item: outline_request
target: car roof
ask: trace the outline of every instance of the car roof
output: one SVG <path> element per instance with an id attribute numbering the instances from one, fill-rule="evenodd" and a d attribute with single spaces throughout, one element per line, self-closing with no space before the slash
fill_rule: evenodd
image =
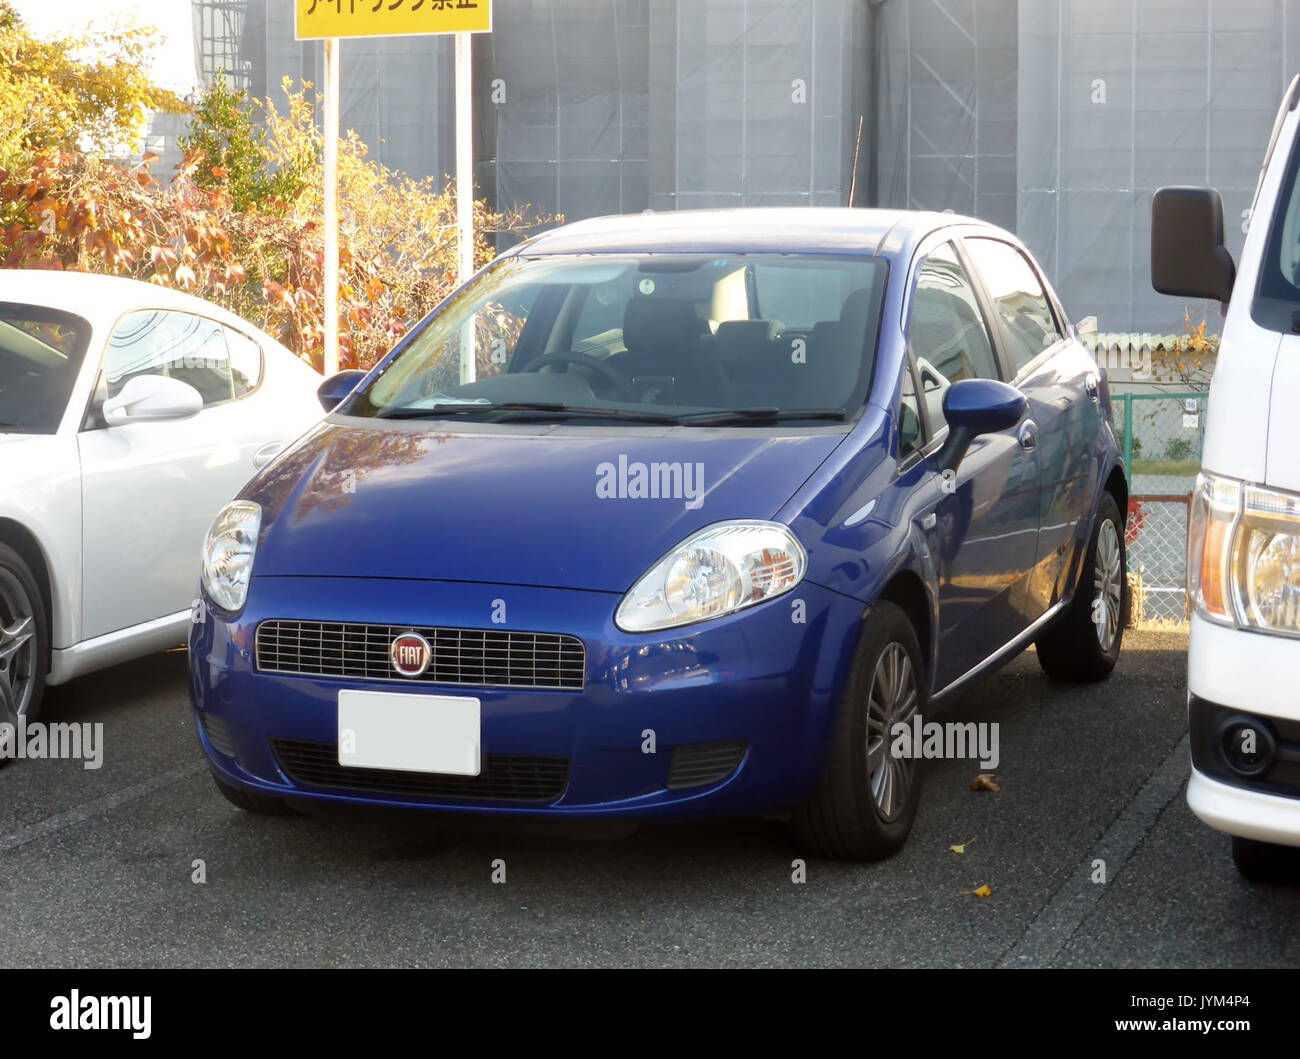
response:
<path id="1" fill-rule="evenodd" d="M 0 269 L 0 302 L 17 302 L 59 309 L 81 316 L 97 328 L 110 328 L 123 313 L 135 308 L 147 307 L 182 310 L 206 316 L 274 341 L 259 328 L 220 306 L 184 292 L 128 278 L 62 270 L 24 269 Z"/>
<path id="2" fill-rule="evenodd" d="M 788 207 L 652 212 L 595 218 L 572 223 L 538 235 L 511 251 L 525 256 L 595 253 L 844 253 L 899 257 L 932 230 L 956 224 L 991 227 L 984 222 L 951 214 L 926 211 L 815 207 Z"/>

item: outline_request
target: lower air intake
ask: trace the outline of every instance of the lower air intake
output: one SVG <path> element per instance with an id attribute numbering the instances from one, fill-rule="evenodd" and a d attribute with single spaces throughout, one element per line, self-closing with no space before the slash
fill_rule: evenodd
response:
<path id="1" fill-rule="evenodd" d="M 731 775 L 741 763 L 748 745 L 742 741 L 726 742 L 683 745 L 674 749 L 667 785 L 668 789 L 682 789 L 709 785 L 720 781 Z"/>
<path id="2" fill-rule="evenodd" d="M 509 755 L 486 755 L 482 763 L 482 772 L 477 776 L 448 775 L 343 766 L 339 764 L 337 744 L 277 739 L 272 741 L 272 748 L 284 773 L 295 783 L 302 786 L 366 793 L 424 798 L 529 802 L 551 802 L 559 798 L 568 782 L 569 758 Z"/>

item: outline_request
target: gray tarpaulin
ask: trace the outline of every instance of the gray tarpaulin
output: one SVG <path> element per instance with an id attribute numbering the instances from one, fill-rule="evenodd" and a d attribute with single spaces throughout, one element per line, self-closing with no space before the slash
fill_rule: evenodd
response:
<path id="1" fill-rule="evenodd" d="M 1025 0 L 1019 11 L 1019 138 L 1017 172 L 1017 229 L 1055 278 L 1073 315 L 1097 314 L 1102 331 L 1182 331 L 1180 305 L 1151 290 L 1149 267 L 1150 207 L 1153 189 L 1166 184 L 1212 184 L 1223 192 L 1229 249 L 1238 256 L 1243 242 L 1243 215 L 1250 205 L 1275 109 L 1300 57 L 1300 3 L 1284 0 Z"/>
<path id="2" fill-rule="evenodd" d="M 481 194 L 500 207 L 526 203 L 572 220 L 607 213 L 715 206 L 844 204 L 854 186 L 856 204 L 941 209 L 979 216 L 1017 231 L 1046 265 L 1073 316 L 1097 315 L 1104 331 L 1181 330 L 1181 307 L 1149 290 L 1149 197 L 1164 183 L 1213 183 L 1225 194 L 1230 248 L 1236 251 L 1273 114 L 1289 74 L 1300 67 L 1300 0 L 497 0 L 494 33 L 475 39 L 476 175 Z M 452 42 L 425 37 L 344 41 L 342 123 L 358 132 L 384 164 L 420 177 L 453 171 Z M 193 0 L 201 72 L 223 69 L 255 95 L 277 95 L 281 77 L 320 81 L 320 48 L 293 41 L 292 5 L 284 0 Z"/>
<path id="3" fill-rule="evenodd" d="M 476 179 L 482 192 L 497 205 L 523 204 L 575 219 L 607 213 L 709 206 L 844 204 L 847 200 L 859 108 L 854 100 L 872 63 L 856 35 L 864 0 L 498 0 L 493 34 L 475 38 Z M 384 164 L 418 175 L 445 175 L 453 170 L 452 50 L 448 38 L 346 40 L 342 46 L 342 124 L 357 130 Z M 320 47 L 294 42 L 291 5 L 260 0 L 195 0 L 200 68 L 208 75 L 220 67 L 255 95 L 277 95 L 282 76 L 320 82 Z"/>
<path id="4" fill-rule="evenodd" d="M 476 83 L 480 119 L 480 175 L 502 203 L 529 202 L 573 218 L 638 210 L 776 204 L 844 204 L 848 174 L 844 141 L 851 118 L 846 100 L 854 0 L 730 0 L 552 0 L 502 6 L 494 34 L 477 46 Z"/>
<path id="5" fill-rule="evenodd" d="M 874 145 L 876 202 L 886 206 L 946 210 L 978 216 L 1008 227 L 1015 226 L 1017 131 L 1016 0 L 885 0 L 873 13 L 875 51 L 879 70 L 873 83 L 878 130 Z"/>

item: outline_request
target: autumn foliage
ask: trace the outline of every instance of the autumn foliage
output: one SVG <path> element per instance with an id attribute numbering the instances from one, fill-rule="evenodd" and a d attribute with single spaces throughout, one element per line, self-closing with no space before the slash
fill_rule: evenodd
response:
<path id="1" fill-rule="evenodd" d="M 309 85 L 284 85 L 283 110 L 269 100 L 251 102 L 218 82 L 192 110 L 185 160 L 172 174 L 155 173 L 157 159 L 147 155 L 140 164 L 114 159 L 102 150 L 72 149 L 67 135 L 29 138 L 0 157 L 0 267 L 79 270 L 118 275 L 185 290 L 222 305 L 265 330 L 320 369 L 324 334 L 321 138 L 313 117 L 318 101 Z M 350 133 L 340 143 L 340 365 L 369 367 L 458 284 L 454 188 L 388 170 L 368 157 L 366 145 Z M 498 214 L 476 202 L 476 265 L 490 261 L 496 234 L 519 233 L 556 219 L 532 216 L 526 207 Z M 0 50 L 19 57 L 37 46 L 0 0 Z M 125 130 L 103 119 L 99 133 L 108 138 Z M 40 85 L 24 84 L 34 100 L 42 95 Z M 53 104 L 47 101 L 29 108 L 39 116 Z M 141 93 L 143 85 L 133 81 L 125 88 Z M 131 47 L 145 46 L 132 34 Z"/>

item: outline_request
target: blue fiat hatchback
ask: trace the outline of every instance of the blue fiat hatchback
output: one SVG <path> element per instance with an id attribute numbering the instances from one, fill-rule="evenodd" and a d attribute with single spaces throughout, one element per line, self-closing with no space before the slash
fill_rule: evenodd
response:
<path id="1" fill-rule="evenodd" d="M 373 371 L 342 373 L 320 388 L 329 416 L 253 480 L 214 522 L 204 548 L 201 601 L 189 645 L 192 693 L 203 748 L 222 794 L 248 812 L 276 812 L 310 800 L 487 813 L 656 819 L 788 812 L 811 854 L 877 860 L 903 844 L 918 808 L 922 764 L 892 737 L 955 690 L 1032 643 L 1047 674 L 1066 680 L 1103 680 L 1122 645 L 1127 495 L 1103 371 L 1081 343 L 1037 265 L 1012 235 L 977 221 L 933 213 L 799 209 L 641 215 L 581 222 L 544 234 L 503 255 L 427 317 Z"/>

